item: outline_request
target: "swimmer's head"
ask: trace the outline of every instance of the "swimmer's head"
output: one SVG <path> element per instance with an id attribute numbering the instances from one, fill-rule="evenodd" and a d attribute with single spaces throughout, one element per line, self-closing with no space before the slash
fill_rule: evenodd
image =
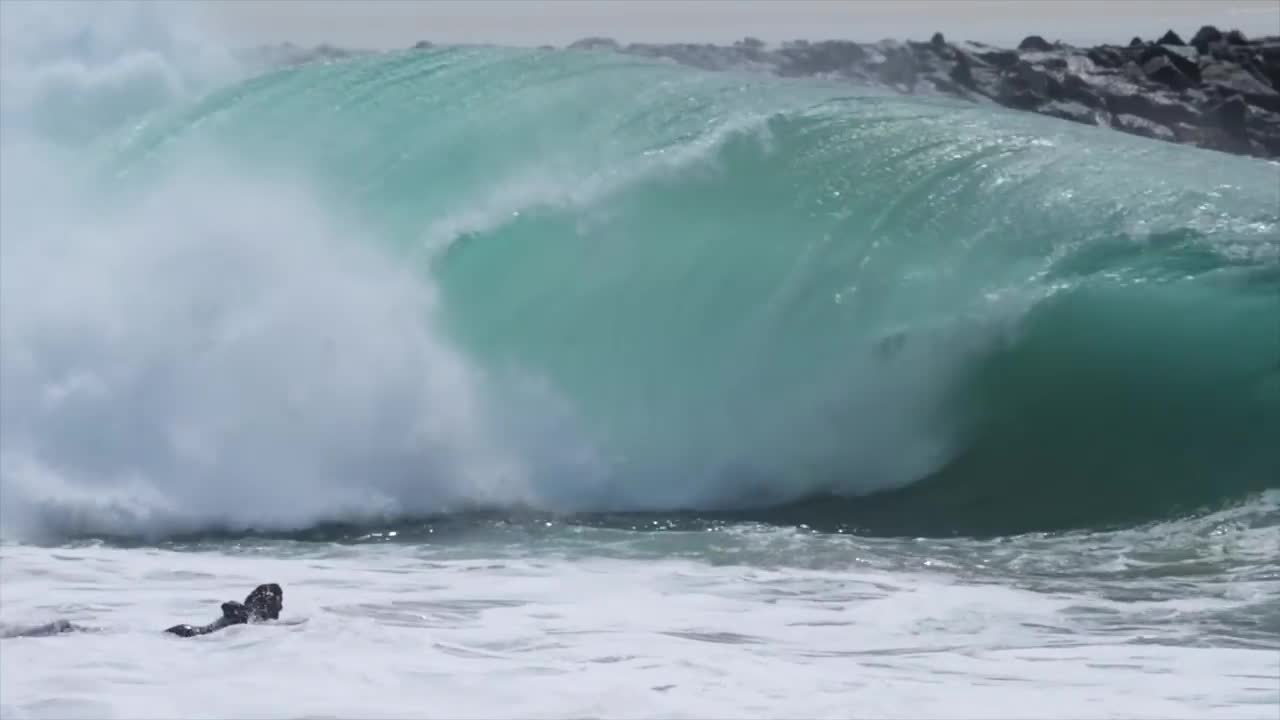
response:
<path id="1" fill-rule="evenodd" d="M 279 584 L 272 583 L 257 586 L 245 599 L 244 606 L 253 619 L 260 620 L 277 619 L 283 605 L 283 591 Z"/>

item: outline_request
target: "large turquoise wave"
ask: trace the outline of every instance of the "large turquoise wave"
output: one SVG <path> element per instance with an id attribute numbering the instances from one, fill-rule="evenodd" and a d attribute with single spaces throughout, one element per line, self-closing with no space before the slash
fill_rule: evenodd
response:
<path id="1" fill-rule="evenodd" d="M 303 179 L 333 212 L 367 229 L 378 250 L 418 273 L 437 295 L 442 334 L 484 379 L 491 412 L 504 417 L 496 442 L 516 437 L 543 506 L 563 510 L 739 512 L 786 507 L 785 517 L 889 531 L 1005 532 L 1142 521 L 1236 500 L 1280 482 L 1280 166 L 984 106 L 889 95 L 845 85 L 705 71 L 607 53 L 457 48 L 391 54 L 273 71 L 151 117 L 108 142 L 96 170 L 104 205 L 162 184 L 193 157 L 214 156 L 257 174 Z M 461 504 L 398 506 L 407 512 L 505 505 L 509 497 L 462 494 Z M 357 486 L 379 471 L 371 459 L 347 476 Z"/>

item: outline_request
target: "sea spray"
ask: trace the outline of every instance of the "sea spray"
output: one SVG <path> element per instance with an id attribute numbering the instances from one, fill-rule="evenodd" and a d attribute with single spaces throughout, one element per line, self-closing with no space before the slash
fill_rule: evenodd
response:
<path id="1" fill-rule="evenodd" d="M 153 94 L 116 93 L 155 76 L 156 63 L 175 62 L 161 76 L 184 77 L 179 59 L 137 49 L 115 55 L 72 33 L 53 33 L 52 41 L 70 36 L 76 41 L 45 64 L 75 68 L 83 98 L 110 97 L 108 116 L 93 134 L 50 132 L 48 97 L 66 87 L 65 74 L 6 65 L 6 104 L 0 245 L 0 381 L 4 389 L 0 403 L 0 489 L 6 535 L 61 533 L 162 533 L 205 528 L 304 527 L 319 520 L 447 511 L 456 503 L 527 501 L 528 488 L 513 449 L 517 440 L 491 435 L 475 370 L 434 331 L 437 295 L 421 273 L 386 258 L 373 239 L 313 198 L 306 177 L 218 160 L 215 153 L 189 153 L 155 184 L 103 177 L 114 146 L 138 130 L 122 117 L 145 118 L 179 99 L 152 108 Z M 31 103 L 9 106 L 10 89 L 23 88 Z M 93 108 L 82 104 L 82 129 L 97 119 Z M 91 28 L 104 29 L 97 9 L 86 7 Z"/>

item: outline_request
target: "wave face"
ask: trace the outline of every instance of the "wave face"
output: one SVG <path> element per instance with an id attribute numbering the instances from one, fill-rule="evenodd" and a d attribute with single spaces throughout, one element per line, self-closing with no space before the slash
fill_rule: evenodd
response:
<path id="1" fill-rule="evenodd" d="M 78 104 L 77 133 L 31 119 L 47 102 L 7 114 L 3 203 L 2 472 L 5 525 L 15 532 L 161 534 L 221 528 L 303 529 L 320 523 L 516 506 L 563 512 L 741 512 L 783 507 L 789 519 L 822 518 L 887 532 L 1011 532 L 1138 522 L 1231 502 L 1280 482 L 1280 166 L 987 107 L 883 95 L 848 86 L 713 73 L 613 54 L 478 48 L 407 52 L 289 69 L 131 106 Z M 111 82 L 148 67 L 135 54 L 109 57 Z"/>

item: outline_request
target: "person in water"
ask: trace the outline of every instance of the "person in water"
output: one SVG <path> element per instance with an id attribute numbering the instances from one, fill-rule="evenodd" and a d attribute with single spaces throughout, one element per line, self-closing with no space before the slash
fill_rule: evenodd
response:
<path id="1" fill-rule="evenodd" d="M 6 639 L 19 638 L 48 637 L 66 633 L 79 632 L 90 632 L 94 629 L 77 625 L 65 619 L 61 619 L 52 622 L 30 627 L 4 628 L 0 629 L 0 638 Z"/>
<path id="2" fill-rule="evenodd" d="M 186 624 L 176 625 L 165 631 L 182 637 L 189 637 L 212 633 L 232 625 L 278 619 L 283 603 L 283 591 L 279 584 L 271 583 L 258 586 L 248 595 L 243 603 L 229 601 L 222 604 L 222 617 L 209 624 L 202 626 L 193 626 Z"/>

